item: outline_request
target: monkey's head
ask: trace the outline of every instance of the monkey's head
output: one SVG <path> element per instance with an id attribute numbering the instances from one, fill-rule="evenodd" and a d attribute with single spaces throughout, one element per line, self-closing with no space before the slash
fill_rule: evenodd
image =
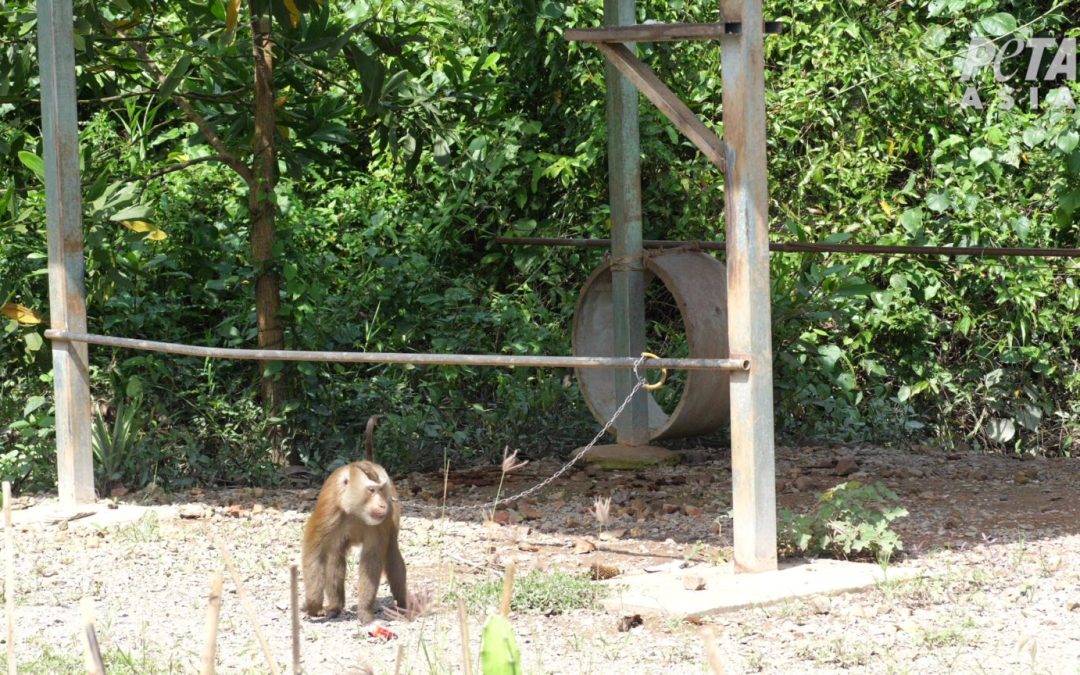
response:
<path id="1" fill-rule="evenodd" d="M 383 468 L 375 464 L 357 462 L 346 466 L 339 479 L 340 505 L 345 514 L 360 518 L 365 524 L 373 527 L 381 524 L 390 512 L 392 496 L 389 477 Z"/>

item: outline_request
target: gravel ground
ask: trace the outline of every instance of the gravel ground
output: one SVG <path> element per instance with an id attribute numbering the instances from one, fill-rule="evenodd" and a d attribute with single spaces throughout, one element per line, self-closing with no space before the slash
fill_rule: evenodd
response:
<path id="1" fill-rule="evenodd" d="M 946 454 L 931 448 L 843 447 L 777 448 L 778 499 L 782 507 L 805 508 L 818 492 L 846 479 L 880 480 L 897 491 L 911 515 L 897 525 L 908 553 L 891 565 L 920 570 L 921 578 L 852 594 L 812 597 L 690 621 L 678 616 L 645 616 L 642 625 L 621 632 L 620 617 L 595 607 L 549 615 L 519 610 L 511 615 L 527 673 L 708 673 L 702 631 L 711 631 L 726 672 L 1080 673 L 1080 528 L 1076 498 L 1080 467 L 1074 460 L 1026 460 L 978 454 Z M 230 550 L 260 625 L 283 671 L 290 662 L 289 565 L 298 559 L 301 528 L 317 491 L 245 489 L 159 494 L 147 490 L 120 501 L 152 504 L 137 522 L 101 527 L 78 521 L 16 525 L 17 657 L 21 672 L 72 672 L 80 668 L 79 603 L 86 596 L 96 603 L 98 633 L 111 672 L 193 672 L 199 669 L 210 577 L 224 566 L 215 539 Z M 302 653 L 305 673 L 345 673 L 370 663 L 376 673 L 463 672 L 460 624 L 448 590 L 471 600 L 479 583 L 494 580 L 507 562 L 516 562 L 519 576 L 531 570 L 583 571 L 596 564 L 626 572 L 677 559 L 716 564 L 730 557 L 730 470 L 726 450 L 691 451 L 679 467 L 640 471 L 574 470 L 526 502 L 520 501 L 485 524 L 479 506 L 442 518 L 433 510 L 443 489 L 443 476 L 413 474 L 396 479 L 406 504 L 401 540 L 412 587 L 429 589 L 439 601 L 431 614 L 411 623 L 383 620 L 397 637 L 385 642 L 362 635 L 350 611 L 337 620 L 302 620 Z M 231 578 L 226 578 L 218 644 L 219 672 L 270 672 Z M 497 467 L 451 473 L 448 502 L 457 506 L 478 505 L 494 496 L 499 476 Z M 552 474 L 559 464 L 541 460 L 510 476 L 502 494 L 513 494 Z M 612 497 L 612 517 L 602 538 L 590 512 L 595 496 Z M 468 619 L 472 655 L 476 657 L 485 607 L 473 601 Z M 20 496 L 16 509 L 49 502 L 49 496 Z M 379 599 L 391 602 L 385 585 Z"/>

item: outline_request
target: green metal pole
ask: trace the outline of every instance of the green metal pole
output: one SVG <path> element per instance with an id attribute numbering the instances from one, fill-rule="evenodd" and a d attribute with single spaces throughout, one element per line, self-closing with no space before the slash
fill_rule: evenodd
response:
<path id="1" fill-rule="evenodd" d="M 609 172 L 609 192 L 612 226 L 612 243 L 613 335 L 615 356 L 638 356 L 645 348 L 644 274 L 642 252 L 641 192 L 640 179 L 640 149 L 637 90 L 609 61 L 606 65 Z M 626 412 L 616 423 L 617 442 L 621 445 L 646 446 L 650 441 L 646 392 L 640 390 Z M 636 24 L 634 0 L 604 0 L 605 26 Z M 619 371 L 614 374 L 616 400 L 621 400 L 633 389 L 633 372 Z M 634 52 L 634 44 L 626 44 L 627 48 Z"/>

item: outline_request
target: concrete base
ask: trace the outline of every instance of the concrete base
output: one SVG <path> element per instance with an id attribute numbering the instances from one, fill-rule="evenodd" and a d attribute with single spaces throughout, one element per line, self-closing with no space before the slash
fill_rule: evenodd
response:
<path id="1" fill-rule="evenodd" d="M 635 469 L 658 465 L 658 464 L 673 465 L 679 463 L 679 454 L 658 446 L 633 446 L 613 444 L 595 446 L 583 457 L 586 463 L 606 469 Z M 575 453 L 580 452 L 580 447 Z"/>
<path id="2" fill-rule="evenodd" d="M 809 596 L 862 590 L 887 580 L 894 581 L 918 577 L 919 571 L 908 568 L 889 567 L 885 572 L 880 565 L 821 559 L 805 562 L 785 562 L 774 572 L 735 574 L 732 565 L 722 567 L 698 565 L 682 569 L 617 577 L 601 583 L 612 587 L 612 594 L 603 602 L 607 610 L 624 614 L 662 614 L 668 616 L 703 616 Z M 702 590 L 686 590 L 683 580 L 689 576 L 699 577 L 706 584 Z"/>
<path id="3" fill-rule="evenodd" d="M 105 527 L 111 525 L 135 522 L 156 508 L 154 507 L 125 504 L 114 504 L 115 508 L 110 508 L 110 504 L 103 502 L 80 504 L 74 507 L 63 507 L 57 502 L 47 502 L 25 509 L 12 511 L 13 525 L 43 524 L 52 525 L 67 522 L 70 527 Z M 2 522 L 0 522 L 0 529 L 4 528 Z"/>

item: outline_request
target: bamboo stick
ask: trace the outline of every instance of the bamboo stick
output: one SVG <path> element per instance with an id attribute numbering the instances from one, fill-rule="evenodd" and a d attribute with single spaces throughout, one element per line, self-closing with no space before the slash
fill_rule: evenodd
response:
<path id="1" fill-rule="evenodd" d="M 715 675 L 725 675 L 726 671 L 716 643 L 716 636 L 714 630 L 710 627 L 704 627 L 701 632 L 701 636 L 704 642 L 706 654 L 712 670 Z"/>
<path id="2" fill-rule="evenodd" d="M 290 598 L 292 633 L 292 671 L 293 675 L 299 675 L 301 671 L 300 640 L 300 623 L 298 599 L 298 568 L 296 564 L 290 565 Z"/>
<path id="3" fill-rule="evenodd" d="M 509 562 L 505 568 L 500 606 L 500 612 L 503 616 L 508 617 L 510 612 L 516 566 L 514 562 Z"/>
<path id="4" fill-rule="evenodd" d="M 11 523 L 11 481 L 3 481 L 3 518 L 4 540 L 4 566 L 8 572 L 4 577 L 3 593 L 8 617 L 8 675 L 15 675 L 16 671 L 15 662 L 15 529 Z"/>
<path id="5" fill-rule="evenodd" d="M 92 598 L 84 597 L 80 602 L 84 632 L 85 664 L 86 672 L 91 675 L 105 675 L 106 672 L 94 626 L 95 612 Z"/>
<path id="6" fill-rule="evenodd" d="M 463 598 L 458 598 L 457 603 L 458 614 L 461 634 L 461 639 L 463 655 L 463 671 L 464 675 L 472 675 L 472 666 L 470 644 L 470 639 L 468 625 L 468 618 Z"/>
<path id="7" fill-rule="evenodd" d="M 6 569 L 5 582 L 6 615 L 7 631 L 7 659 L 9 675 L 16 675 L 15 634 L 14 622 L 15 612 L 14 539 L 14 533 L 11 502 L 11 485 L 9 481 L 3 481 L 2 485 L 3 503 L 3 512 L 5 531 L 5 565 Z"/>
<path id="8" fill-rule="evenodd" d="M 45 333 L 46 339 L 173 354 L 201 358 L 225 358 L 243 360 L 387 364 L 519 367 L 556 368 L 622 368 L 706 370 L 745 371 L 750 369 L 750 361 L 738 354 L 728 358 L 672 358 L 648 359 L 639 365 L 637 357 L 504 355 L 498 354 L 442 354 L 367 352 L 345 352 L 245 349 L 207 347 L 48 329 Z"/>
<path id="9" fill-rule="evenodd" d="M 219 539 L 215 538 L 215 543 L 222 555 L 225 565 L 237 588 L 237 592 L 242 606 L 252 625 L 258 641 L 266 659 L 268 665 L 273 675 L 281 675 L 272 651 L 259 625 L 257 615 L 250 603 L 240 576 L 233 562 L 231 554 Z"/>
<path id="10" fill-rule="evenodd" d="M 219 619 L 223 596 L 223 574 L 220 570 L 212 575 L 207 613 L 201 675 L 214 675 L 216 668 L 216 650 Z"/>

